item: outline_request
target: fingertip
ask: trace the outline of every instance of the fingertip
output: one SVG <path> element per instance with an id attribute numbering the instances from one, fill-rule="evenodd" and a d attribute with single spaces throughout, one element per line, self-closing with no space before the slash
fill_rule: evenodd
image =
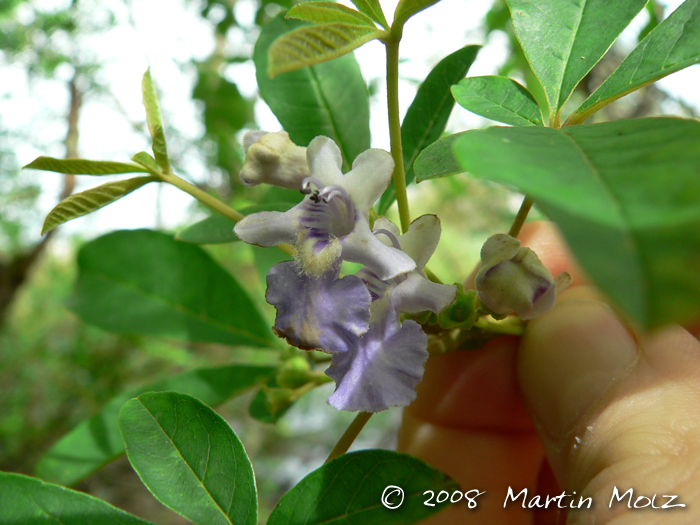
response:
<path id="1" fill-rule="evenodd" d="M 522 403 L 516 379 L 515 366 L 519 340 L 514 337 L 501 337 L 492 341 L 483 348 L 474 350 L 458 350 L 442 355 L 432 355 L 427 362 L 423 379 L 417 389 L 417 399 L 407 409 L 423 420 L 446 427 L 469 429 L 479 429 L 532 430 L 531 423 Z"/>
<path id="2" fill-rule="evenodd" d="M 630 373 L 639 357 L 636 341 L 611 307 L 604 302 L 595 290 L 587 286 L 582 286 L 563 293 L 553 310 L 529 323 L 522 341 L 518 358 L 518 379 L 529 411 L 544 440 L 553 450 L 578 429 L 587 414 L 600 398 L 616 384 Z M 551 458 L 556 469 L 562 458 Z"/>

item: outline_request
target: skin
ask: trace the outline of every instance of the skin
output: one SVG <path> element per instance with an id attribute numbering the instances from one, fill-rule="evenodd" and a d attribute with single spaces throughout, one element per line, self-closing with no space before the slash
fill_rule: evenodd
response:
<path id="1" fill-rule="evenodd" d="M 673 326 L 647 335 L 624 322 L 582 275 L 551 223 L 527 223 L 520 236 L 523 244 L 535 250 L 553 275 L 569 270 L 574 279 L 573 285 L 561 294 L 552 310 L 529 323 L 523 338 L 501 337 L 478 351 L 460 351 L 430 357 L 415 403 L 405 409 L 398 449 L 420 458 L 453 477 L 464 491 L 475 489 L 487 492 L 476 499 L 478 507 L 470 511 L 464 503 L 452 505 L 426 522 L 431 525 L 472 524 L 524 525 L 529 524 L 666 524 L 697 523 L 700 516 L 700 342 L 685 329 Z M 549 509 L 522 509 L 522 498 L 504 508 L 508 486 L 517 494 L 526 487 L 529 501 L 536 495 L 571 493 L 593 498 L 593 508 L 568 511 L 551 502 Z M 655 497 L 656 507 L 669 501 L 664 495 L 678 495 L 672 503 L 687 505 L 668 510 L 628 509 L 628 498 L 609 507 L 614 487 L 622 494 L 630 488 L 634 490 L 632 505 L 639 496 Z M 562 501 L 562 506 L 570 505 L 572 497 Z"/>

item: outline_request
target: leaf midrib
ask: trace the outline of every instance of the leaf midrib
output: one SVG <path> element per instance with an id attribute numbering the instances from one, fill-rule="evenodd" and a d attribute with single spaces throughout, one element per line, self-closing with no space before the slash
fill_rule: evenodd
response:
<path id="1" fill-rule="evenodd" d="M 562 97 L 562 91 L 563 83 L 570 60 L 574 45 L 575 42 L 580 29 L 581 24 L 584 14 L 584 12 L 588 4 L 588 0 L 582 0 L 580 15 L 577 20 L 575 30 L 571 32 L 572 37 L 569 43 L 566 59 L 562 62 L 563 66 L 561 71 L 561 75 L 558 81 L 555 112 L 556 111 L 557 113 L 563 104 Z"/>
<path id="2" fill-rule="evenodd" d="M 161 431 L 165 435 L 172 446 L 177 452 L 182 461 L 188 468 L 194 477 L 198 480 L 210 499 L 225 517 L 228 522 L 232 525 L 234 525 L 230 517 L 217 502 L 202 479 L 201 480 L 192 467 L 182 454 L 179 448 L 165 430 L 153 413 L 146 406 L 141 399 L 137 398 L 138 401 L 148 413 Z M 208 467 L 205 471 L 205 478 L 208 471 Z M 210 433 L 207 432 L 208 439 L 210 439 Z M 179 399 L 176 403 L 182 402 Z M 197 411 L 197 416 L 199 419 L 199 414 Z M 175 405 L 175 410 L 178 410 Z"/>

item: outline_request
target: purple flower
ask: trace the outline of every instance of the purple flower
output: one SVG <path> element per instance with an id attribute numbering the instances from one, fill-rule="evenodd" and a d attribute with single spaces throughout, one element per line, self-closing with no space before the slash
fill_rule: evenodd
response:
<path id="1" fill-rule="evenodd" d="M 328 403 L 340 410 L 374 412 L 381 411 L 393 406 L 406 406 L 416 398 L 415 388 L 422 378 L 424 365 L 428 356 L 426 336 L 419 325 L 413 321 L 400 321 L 400 313 L 415 313 L 427 310 L 437 313 L 450 304 L 456 295 L 456 287 L 433 283 L 426 278 L 423 269 L 436 247 L 440 234 L 440 220 L 432 215 L 426 215 L 414 220 L 406 234 L 397 237 L 397 228 L 385 218 L 375 221 L 375 234 L 386 239 L 410 255 L 416 262 L 416 270 L 385 281 L 365 267 L 356 274 L 364 281 L 372 297 L 369 329 L 354 346 L 333 355 L 331 366 L 325 373 L 336 382 L 336 390 L 328 399 Z"/>
<path id="2" fill-rule="evenodd" d="M 486 307 L 497 314 L 508 314 L 514 312 L 524 321 L 541 315 L 551 309 L 558 293 L 571 283 L 571 276 L 566 272 L 562 272 L 555 280 L 532 250 L 521 246 L 519 240 L 506 234 L 495 234 L 486 241 L 481 250 L 481 267 L 476 277 L 476 287 L 479 297 Z"/>
<path id="3" fill-rule="evenodd" d="M 371 297 L 362 280 L 352 274 L 339 279 L 340 260 L 330 271 L 317 277 L 300 274 L 292 261 L 286 261 L 274 265 L 268 274 L 266 300 L 277 309 L 277 314 L 273 330 L 278 336 L 286 339 L 290 345 L 306 350 L 319 350 L 329 353 L 341 352 L 356 344 L 360 336 L 367 332 L 369 324 Z"/>
<path id="4" fill-rule="evenodd" d="M 338 260 L 346 260 L 363 264 L 385 280 L 413 270 L 416 264 L 410 256 L 384 244 L 374 236 L 370 230 L 368 220 L 369 209 L 388 186 L 394 167 L 393 159 L 386 151 L 375 149 L 366 150 L 356 158 L 350 171 L 344 176 L 341 171 L 342 161 L 340 151 L 335 143 L 327 137 L 316 137 L 309 145 L 306 152 L 308 164 L 312 176 L 304 179 L 300 189 L 307 195 L 301 203 L 286 212 L 262 212 L 250 215 L 235 225 L 235 233 L 246 242 L 262 246 L 274 246 L 284 242 L 292 242 L 297 248 L 296 258 L 302 271 L 307 275 L 319 277 L 328 272 Z"/>

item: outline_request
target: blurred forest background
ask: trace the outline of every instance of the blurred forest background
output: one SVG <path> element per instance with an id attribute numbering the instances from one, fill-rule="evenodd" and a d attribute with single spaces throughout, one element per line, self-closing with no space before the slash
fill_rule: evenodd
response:
<path id="1" fill-rule="evenodd" d="M 95 412 L 117 393 L 185 370 L 214 364 L 276 362 L 276 353 L 107 333 L 84 323 L 64 306 L 75 276 L 75 252 L 84 241 L 113 229 L 145 227 L 174 231 L 206 215 L 191 199 L 161 188 L 128 197 L 93 216 L 75 221 L 40 238 L 42 218 L 59 200 L 95 182 L 19 169 L 38 155 L 123 160 L 146 146 L 148 134 L 139 102 L 140 77 L 148 64 L 161 93 L 166 133 L 176 172 L 206 191 L 240 209 L 254 200 L 261 190 L 243 188 L 237 178 L 244 158 L 240 142 L 245 130 L 275 127 L 274 119 L 256 94 L 251 53 L 260 27 L 281 10 L 290 8 L 292 0 L 173 0 L 166 4 L 152 0 L 0 0 L 0 470 L 32 474 L 38 458 L 62 435 Z M 354 415 L 334 411 L 323 402 L 332 390 L 329 385 L 303 398 L 275 425 L 266 425 L 247 416 L 252 394 L 217 407 L 241 438 L 253 462 L 261 498 L 263 520 L 278 498 L 304 475 L 319 466 Z M 465 277 L 477 259 L 479 247 L 488 234 L 506 228 L 521 198 L 499 187 L 460 176 L 426 183 L 412 190 L 412 215 L 438 212 L 443 222 L 443 239 L 430 268 L 449 283 Z M 421 79 L 440 58 L 465 44 L 486 44 L 478 74 L 501 74 L 522 80 L 533 93 L 540 91 L 512 34 L 506 3 L 498 0 L 478 6 L 481 18 L 451 37 L 445 48 L 434 47 L 416 64 L 404 62 L 402 69 L 402 112 L 407 108 Z M 112 463 L 76 487 L 159 524 L 186 523 L 152 499 L 124 459 Z M 265 271 L 278 255 L 238 243 L 206 247 L 261 302 L 260 308 L 272 319 L 275 310 L 262 302 Z M 598 119 L 632 118 L 666 113 L 695 116 L 691 106 L 652 85 L 608 107 Z M 390 410 L 371 420 L 355 447 L 393 447 L 401 411 Z M 589 75 L 575 99 L 581 101 L 616 67 L 628 51 L 621 41 Z M 386 129 L 381 62 L 374 77 L 360 55 L 372 99 L 373 131 Z M 633 26 L 627 42 L 631 47 L 663 17 L 664 7 L 652 1 Z M 488 123 L 456 107 L 447 130 L 451 132 Z M 462 18 L 473 2 L 444 0 L 442 9 L 459 11 Z M 119 56 L 142 52 L 139 60 L 119 60 Z M 413 26 L 408 25 L 404 40 L 411 41 Z M 388 148 L 379 137 L 375 146 Z M 150 37 L 160 45 L 144 44 Z"/>

